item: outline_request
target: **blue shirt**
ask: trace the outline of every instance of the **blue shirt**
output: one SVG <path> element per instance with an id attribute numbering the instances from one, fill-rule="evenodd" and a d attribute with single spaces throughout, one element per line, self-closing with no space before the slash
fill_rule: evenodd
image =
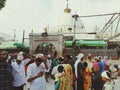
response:
<path id="1" fill-rule="evenodd" d="M 98 62 L 100 69 L 101 74 L 104 70 L 104 65 L 102 61 L 100 61 Z"/>

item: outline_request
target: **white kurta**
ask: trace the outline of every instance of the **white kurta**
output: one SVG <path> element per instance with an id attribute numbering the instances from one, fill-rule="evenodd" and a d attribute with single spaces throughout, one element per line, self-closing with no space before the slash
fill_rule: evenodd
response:
<path id="1" fill-rule="evenodd" d="M 26 83 L 26 79 L 24 66 L 31 60 L 29 59 L 25 59 L 27 60 L 23 60 L 19 65 L 15 62 L 17 61 L 15 61 L 11 63 L 12 67 L 12 73 L 14 78 L 13 85 L 13 86 L 18 87 Z"/>
<path id="2" fill-rule="evenodd" d="M 44 75 L 40 77 L 35 79 L 29 83 L 30 90 L 46 90 L 46 81 Z M 37 67 L 35 63 L 32 63 L 34 64 L 30 64 L 28 67 L 27 72 L 27 78 L 29 78 L 33 77 L 40 72 L 45 71 L 45 65 L 46 64 L 42 63 L 38 66 Z"/>
<path id="3" fill-rule="evenodd" d="M 114 90 L 112 89 L 113 87 L 113 83 L 109 82 L 106 82 L 103 87 L 103 90 Z"/>
<path id="4" fill-rule="evenodd" d="M 112 90 L 120 90 L 120 77 L 114 80 L 115 84 L 114 85 L 114 89 Z"/>

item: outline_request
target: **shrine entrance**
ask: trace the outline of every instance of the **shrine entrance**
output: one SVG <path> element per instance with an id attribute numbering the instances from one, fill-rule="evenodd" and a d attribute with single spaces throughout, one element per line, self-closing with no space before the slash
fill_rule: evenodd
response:
<path id="1" fill-rule="evenodd" d="M 63 35 L 61 34 L 56 33 L 47 35 L 43 35 L 40 33 L 31 33 L 29 34 L 30 40 L 30 54 L 33 55 L 38 53 L 51 54 L 53 57 L 53 55 L 56 50 L 57 53 L 57 57 L 62 56 L 63 44 Z"/>

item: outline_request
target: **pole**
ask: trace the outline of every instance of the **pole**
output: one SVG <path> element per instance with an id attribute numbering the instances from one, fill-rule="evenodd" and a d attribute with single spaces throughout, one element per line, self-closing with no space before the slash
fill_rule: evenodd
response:
<path id="1" fill-rule="evenodd" d="M 71 16 L 75 19 L 74 22 L 74 32 L 73 41 L 75 41 L 75 35 L 76 23 L 78 17 L 80 17 L 76 14 L 75 14 Z"/>
<path id="2" fill-rule="evenodd" d="M 25 30 L 23 30 L 23 35 L 22 44 L 24 44 L 24 38 Z"/>
<path id="3" fill-rule="evenodd" d="M 74 32 L 73 41 L 75 41 L 75 33 L 76 25 L 76 21 L 74 21 Z"/>
<path id="4" fill-rule="evenodd" d="M 16 39 L 16 29 L 14 29 L 14 42 Z"/>
<path id="5" fill-rule="evenodd" d="M 76 43 L 75 38 L 76 40 L 75 36 L 76 24 L 77 18 L 80 17 L 76 14 L 72 15 L 72 16 L 74 19 L 74 31 L 73 40 L 75 53 L 76 56 L 76 49 L 75 45 Z"/>

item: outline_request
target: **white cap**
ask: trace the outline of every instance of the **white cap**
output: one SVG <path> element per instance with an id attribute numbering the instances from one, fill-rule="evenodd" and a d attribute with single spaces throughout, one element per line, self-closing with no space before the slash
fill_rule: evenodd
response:
<path id="1" fill-rule="evenodd" d="M 89 54 L 88 52 L 88 56 L 91 56 L 90 52 Z"/>
<path id="2" fill-rule="evenodd" d="M 20 51 L 19 54 L 23 55 L 24 52 Z"/>
<path id="3" fill-rule="evenodd" d="M 109 71 L 103 71 L 101 75 L 102 77 L 106 77 L 104 78 L 110 79 L 110 78 L 107 74 L 107 72 L 110 73 Z"/>
<path id="4" fill-rule="evenodd" d="M 49 55 L 48 53 L 48 57 L 51 57 L 50 53 Z"/>
<path id="5" fill-rule="evenodd" d="M 98 56 L 99 60 L 103 59 L 102 58 L 102 56 Z"/>
<path id="6" fill-rule="evenodd" d="M 95 56 L 94 59 L 99 60 L 99 57 Z"/>
<path id="7" fill-rule="evenodd" d="M 40 53 L 36 55 L 36 58 L 38 58 L 45 55 L 41 53 Z"/>
<path id="8" fill-rule="evenodd" d="M 22 61 L 24 57 L 23 56 L 22 54 L 18 54 L 17 56 L 17 60 Z"/>

